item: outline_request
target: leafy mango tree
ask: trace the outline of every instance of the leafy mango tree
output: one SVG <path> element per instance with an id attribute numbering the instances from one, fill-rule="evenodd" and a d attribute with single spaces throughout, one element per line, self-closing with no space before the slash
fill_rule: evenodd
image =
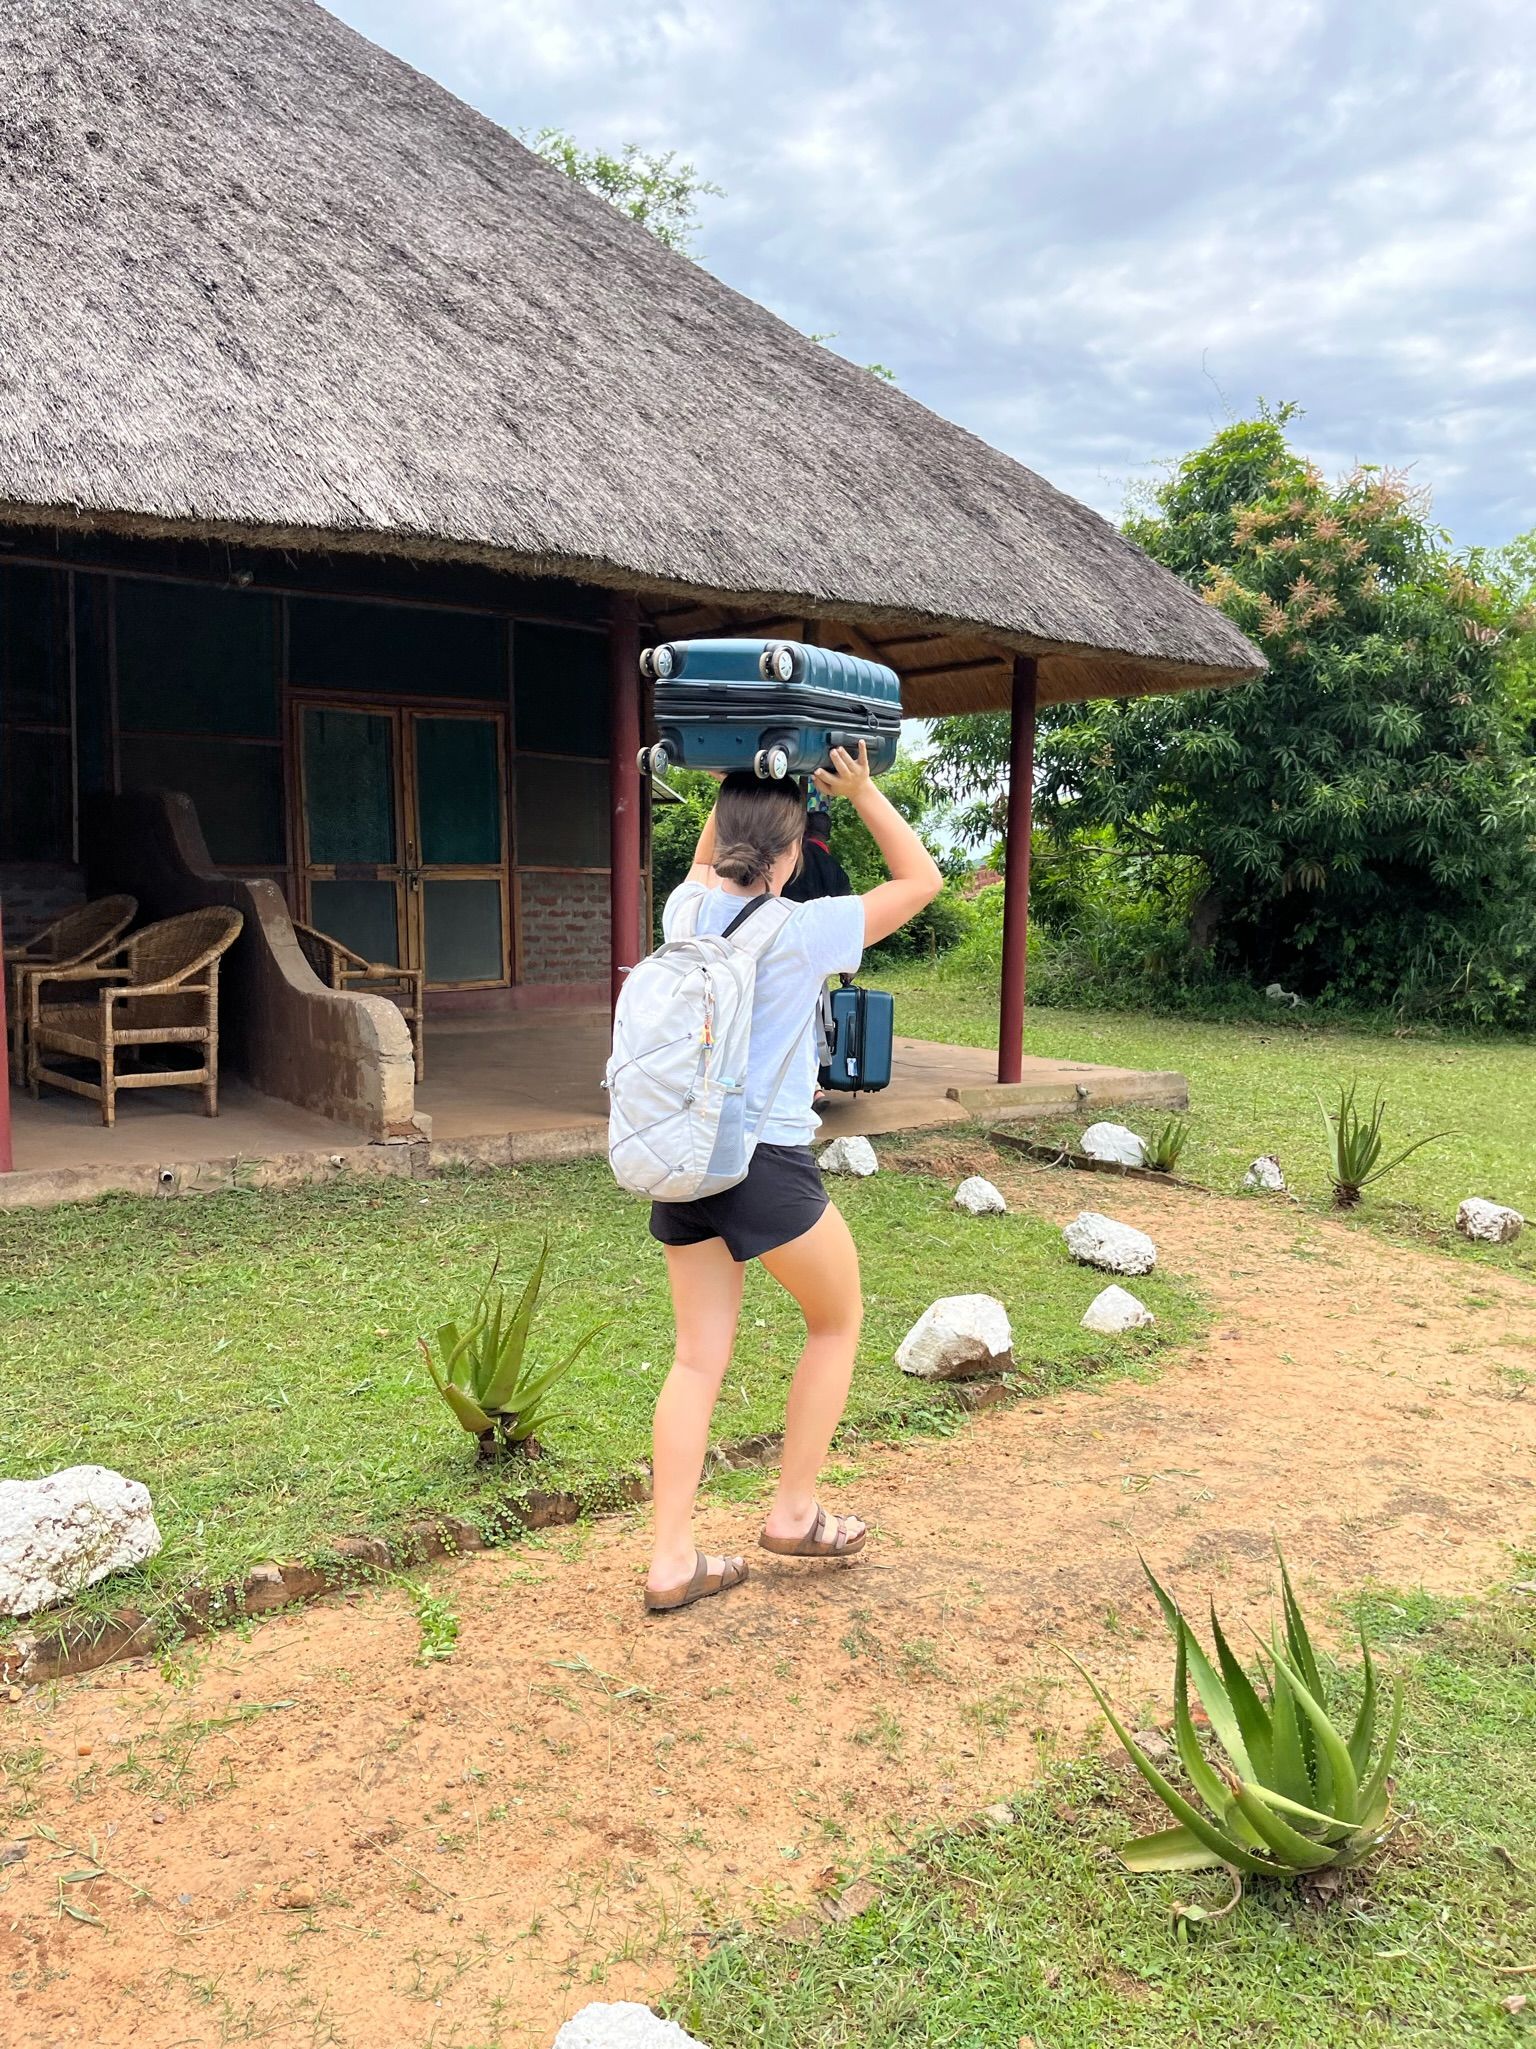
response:
<path id="1" fill-rule="evenodd" d="M 1179 879 L 1193 950 L 1244 979 L 1506 1025 L 1536 1019 L 1536 803 L 1531 760 L 1509 715 L 1504 666 L 1528 627 L 1503 584 L 1482 580 L 1478 558 L 1458 559 L 1401 477 L 1363 467 L 1332 485 L 1288 446 L 1290 407 L 1230 426 L 1180 463 L 1127 534 L 1239 623 L 1267 656 L 1268 673 L 1241 687 L 1058 708 L 1040 737 L 1036 817 L 1058 845 L 1108 833 L 1125 871 L 1153 890 Z M 935 775 L 961 794 L 983 793 L 1002 735 L 977 723 L 940 721 Z"/>

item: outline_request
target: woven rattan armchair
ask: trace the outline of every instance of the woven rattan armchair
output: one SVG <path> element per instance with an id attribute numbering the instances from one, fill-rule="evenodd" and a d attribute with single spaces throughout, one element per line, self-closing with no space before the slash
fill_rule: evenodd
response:
<path id="1" fill-rule="evenodd" d="M 11 1077 L 19 1084 L 26 1079 L 26 1020 L 29 1008 L 29 980 L 39 973 L 95 960 L 128 929 L 137 913 L 137 898 L 122 894 L 100 898 L 72 909 L 28 938 L 4 948 L 4 964 L 10 987 L 9 1025 Z"/>
<path id="2" fill-rule="evenodd" d="M 329 988 L 343 991 L 364 990 L 368 993 L 384 995 L 397 1004 L 408 1025 L 413 1047 L 415 1079 L 419 1082 L 424 1077 L 424 970 L 373 962 L 318 929 L 296 922 L 293 927 L 301 949 L 318 978 Z"/>
<path id="3" fill-rule="evenodd" d="M 219 960 L 242 930 L 243 915 L 229 908 L 208 907 L 148 925 L 93 961 L 31 977 L 27 1029 L 28 1081 L 35 1096 L 42 1082 L 100 1103 L 104 1125 L 115 1124 L 117 1090 L 167 1086 L 200 1086 L 207 1116 L 217 1115 Z M 199 1047 L 202 1057 L 197 1067 L 119 1069 L 119 1056 L 154 1046 Z M 96 1066 L 100 1079 L 87 1079 L 46 1064 L 50 1055 Z"/>

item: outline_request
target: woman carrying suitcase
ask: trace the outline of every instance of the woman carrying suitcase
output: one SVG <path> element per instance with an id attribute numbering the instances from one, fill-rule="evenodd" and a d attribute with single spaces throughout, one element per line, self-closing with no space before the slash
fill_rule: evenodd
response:
<path id="1" fill-rule="evenodd" d="M 863 950 L 889 936 L 935 897 L 943 878 L 920 838 L 873 782 L 862 743 L 857 761 L 840 748 L 814 780 L 824 796 L 848 798 L 875 840 L 891 878 L 859 896 L 828 897 L 796 905 L 785 928 L 758 966 L 746 1084 L 748 1121 L 767 1111 L 747 1179 L 719 1194 L 691 1202 L 653 1204 L 650 1229 L 665 1248 L 677 1332 L 675 1361 L 657 1400 L 653 1444 L 654 1543 L 644 1602 L 651 1611 L 674 1610 L 735 1587 L 748 1577 L 743 1558 L 704 1555 L 694 1545 L 692 1522 L 713 1407 L 733 1352 L 747 1262 L 755 1258 L 796 1299 L 807 1331 L 788 1399 L 779 1483 L 758 1543 L 769 1552 L 809 1558 L 845 1558 L 864 1548 L 868 1532 L 857 1516 L 830 1516 L 816 1501 L 815 1482 L 846 1402 L 862 1319 L 858 1256 L 846 1223 L 829 1199 L 809 1147 L 818 1123 L 813 1107 L 817 1076 L 814 1024 L 822 987 L 829 975 L 856 972 Z M 798 866 L 806 812 L 796 784 L 734 774 L 725 780 L 687 876 L 665 905 L 662 928 L 669 939 L 696 902 L 699 933 L 722 933 L 752 896 L 781 893 Z M 782 1068 L 786 1076 L 770 1106 L 763 1098 Z"/>

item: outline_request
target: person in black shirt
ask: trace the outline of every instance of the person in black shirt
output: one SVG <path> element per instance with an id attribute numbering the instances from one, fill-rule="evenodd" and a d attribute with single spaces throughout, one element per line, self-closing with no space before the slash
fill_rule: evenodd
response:
<path id="1" fill-rule="evenodd" d="M 830 848 L 831 817 L 827 809 L 819 807 L 808 812 L 802 848 L 801 869 L 783 886 L 781 894 L 788 900 L 802 902 L 820 898 L 846 896 L 852 893 L 849 877 Z"/>
<path id="2" fill-rule="evenodd" d="M 853 893 L 848 875 L 830 848 L 831 816 L 826 807 L 818 806 L 808 812 L 801 848 L 801 861 L 798 870 L 782 887 L 780 895 L 792 901 L 805 902 L 818 898 L 846 896 Z M 826 1093 L 818 1086 L 813 1101 L 813 1108 L 819 1109 L 827 1100 Z M 846 987 L 852 978 L 844 974 L 840 979 Z"/>

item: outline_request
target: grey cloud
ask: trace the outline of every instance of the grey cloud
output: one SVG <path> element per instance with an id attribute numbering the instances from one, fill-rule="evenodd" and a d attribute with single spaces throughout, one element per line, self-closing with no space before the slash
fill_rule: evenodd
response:
<path id="1" fill-rule="evenodd" d="M 560 124 L 589 141 L 679 148 L 728 193 L 707 206 L 699 254 L 713 271 L 809 331 L 835 330 L 841 352 L 891 364 L 906 389 L 1113 515 L 1130 484 L 1263 396 L 1302 402 L 1301 442 L 1330 468 L 1361 458 L 1412 469 L 1459 540 L 1492 543 L 1536 522 L 1531 426 L 1536 402 L 1536 50 L 1523 0 L 1424 0 L 1405 8 L 1348 0 L 1275 7 L 1248 0 L 1107 0 L 984 6 L 936 0 L 670 0 L 337 0 L 343 16 L 511 127 Z"/>

